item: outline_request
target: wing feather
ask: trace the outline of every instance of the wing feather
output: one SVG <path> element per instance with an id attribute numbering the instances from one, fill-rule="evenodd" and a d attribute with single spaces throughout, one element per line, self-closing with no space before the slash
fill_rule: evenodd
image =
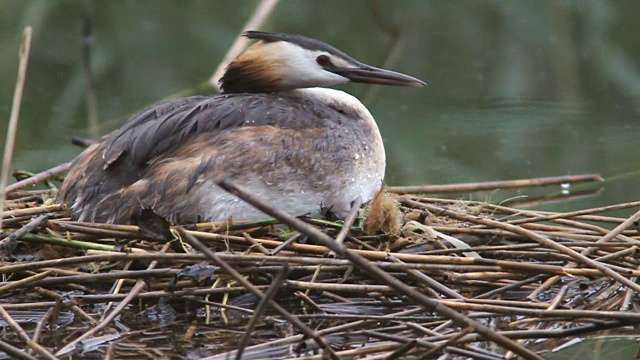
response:
<path id="1" fill-rule="evenodd" d="M 327 126 L 326 122 L 345 120 L 336 118 L 336 112 L 327 105 L 317 104 L 306 98 L 290 94 L 274 93 L 272 94 L 234 94 L 214 96 L 197 96 L 178 99 L 154 105 L 135 115 L 119 129 L 107 135 L 97 144 L 86 150 L 78 156 L 59 193 L 58 201 L 69 203 L 81 201 L 85 204 L 91 204 L 105 197 L 123 190 L 140 179 L 148 164 L 179 153 L 183 149 L 197 136 L 208 133 L 212 136 L 219 132 L 239 127 L 270 125 L 285 128 L 307 128 Z M 194 177 L 186 188 L 193 187 Z M 77 204 L 80 211 L 84 205 Z"/>
<path id="2" fill-rule="evenodd" d="M 165 153 L 187 141 L 195 134 L 223 130 L 243 126 L 273 125 L 292 128 L 304 128 L 321 126 L 312 119 L 328 119 L 330 114 L 324 113 L 319 117 L 313 116 L 319 109 L 306 99 L 296 96 L 277 94 L 234 94 L 209 97 L 189 97 L 155 105 L 135 116 L 121 128 L 105 137 L 102 146 L 107 167 L 116 161 L 120 157 L 127 157 L 126 163 L 141 165 L 153 158 Z M 328 108 L 319 112 L 329 112 Z"/>

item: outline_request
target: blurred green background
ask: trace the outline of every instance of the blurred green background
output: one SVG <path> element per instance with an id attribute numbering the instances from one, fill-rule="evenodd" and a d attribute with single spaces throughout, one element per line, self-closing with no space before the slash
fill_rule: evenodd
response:
<path id="1" fill-rule="evenodd" d="M 605 177 L 604 190 L 599 195 L 552 206 L 558 210 L 637 200 L 640 193 L 640 40 L 640 1 L 577 0 L 573 1 L 515 1 L 465 0 L 453 1 L 281 0 L 261 30 L 298 33 L 326 41 L 367 64 L 387 67 L 421 78 L 430 85 L 421 89 L 347 85 L 340 87 L 364 100 L 379 124 L 388 154 L 387 183 L 391 185 L 437 184 L 512 179 L 598 172 Z M 13 167 L 37 172 L 73 159 L 81 150 L 70 143 L 72 135 L 92 137 L 87 114 L 87 81 L 82 63 L 83 25 L 92 20 L 91 65 L 99 123 L 97 132 L 100 136 L 120 126 L 131 114 L 155 102 L 180 93 L 213 93 L 212 89 L 198 90 L 198 86 L 210 77 L 259 1 L 140 0 L 136 1 L 26 0 L 0 0 L 0 121 L 3 146 L 17 71 L 17 54 L 23 26 L 34 26 L 34 39 Z M 472 196 L 497 201 L 515 194 L 485 193 Z"/>

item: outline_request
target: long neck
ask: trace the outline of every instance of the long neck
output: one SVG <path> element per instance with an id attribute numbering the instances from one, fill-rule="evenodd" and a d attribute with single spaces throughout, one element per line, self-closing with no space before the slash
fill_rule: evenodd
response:
<path id="1" fill-rule="evenodd" d="M 336 111 L 352 119 L 351 123 L 361 127 L 365 124 L 370 127 L 376 136 L 380 136 L 376 122 L 370 112 L 358 98 L 343 91 L 334 89 L 316 87 L 314 88 L 297 89 L 290 92 L 292 94 L 303 97 L 310 100 L 325 104 Z"/>
<path id="2" fill-rule="evenodd" d="M 376 122 L 367 108 L 354 96 L 339 90 L 324 88 L 308 88 L 304 89 L 299 89 L 289 92 L 298 96 L 303 97 L 314 102 L 318 102 L 326 105 L 338 113 L 333 116 L 327 117 L 332 120 L 334 126 L 327 126 L 326 129 L 330 131 L 340 131 L 342 134 L 342 140 L 350 143 L 359 150 L 353 154 L 367 154 L 363 160 L 363 164 L 375 168 L 376 173 L 380 174 L 380 178 L 383 177 L 385 169 L 385 151 L 380 132 Z"/>

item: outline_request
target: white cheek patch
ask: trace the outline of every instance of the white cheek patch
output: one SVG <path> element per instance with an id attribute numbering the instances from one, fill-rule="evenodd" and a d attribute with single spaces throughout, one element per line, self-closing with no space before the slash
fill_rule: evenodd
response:
<path id="1" fill-rule="evenodd" d="M 281 84 L 287 87 L 294 88 L 298 88 L 333 85 L 350 81 L 346 78 L 325 70 L 316 61 L 317 57 L 321 55 L 328 55 L 333 63 L 339 66 L 343 66 L 344 61 L 333 56 L 322 51 L 314 51 L 306 49 L 290 43 L 280 41 L 266 44 L 268 48 L 267 52 L 271 58 L 270 61 L 278 65 L 277 71 L 280 72 Z M 337 60 L 341 60 L 341 64 L 336 64 Z"/>

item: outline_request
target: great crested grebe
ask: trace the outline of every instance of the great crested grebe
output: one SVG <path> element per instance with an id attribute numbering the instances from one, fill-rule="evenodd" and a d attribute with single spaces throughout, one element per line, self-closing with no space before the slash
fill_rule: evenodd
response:
<path id="1" fill-rule="evenodd" d="M 299 35 L 248 31 L 242 35 L 259 41 L 230 63 L 220 81 L 223 95 L 187 97 L 156 104 L 135 115 L 125 124 L 85 150 L 76 159 L 58 194 L 58 202 L 67 204 L 72 218 L 81 221 L 117 223 L 131 223 L 142 210 L 148 209 L 174 223 L 189 223 L 201 221 L 222 221 L 231 216 L 235 219 L 260 219 L 268 216 L 215 185 L 217 179 L 227 177 L 294 215 L 317 215 L 328 209 L 338 216 L 346 216 L 354 199 L 368 202 L 381 187 L 385 171 L 385 153 L 378 127 L 366 107 L 356 98 L 342 91 L 315 87 L 350 82 L 403 86 L 425 86 L 423 81 L 403 74 L 363 64 L 325 43 Z"/>

